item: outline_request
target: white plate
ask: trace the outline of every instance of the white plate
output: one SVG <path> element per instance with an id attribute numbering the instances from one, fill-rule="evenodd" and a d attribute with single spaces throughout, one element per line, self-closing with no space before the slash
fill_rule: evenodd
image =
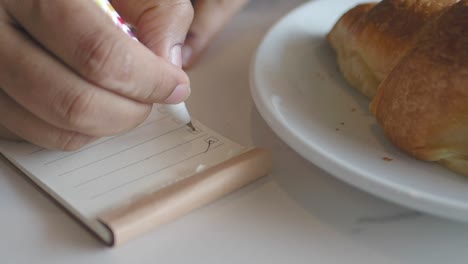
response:
<path id="1" fill-rule="evenodd" d="M 319 0 L 307 3 L 296 9 L 286 16 L 271 29 L 258 49 L 251 71 L 251 90 L 259 112 L 276 133 L 288 144 L 304 157 L 337 177 L 355 186 L 375 195 L 418 210 L 453 219 L 468 221 L 468 179 L 459 176 L 438 165 L 419 161 L 406 155 L 391 145 L 385 137 L 368 110 L 368 100 L 350 87 L 344 80 L 338 70 L 334 53 L 325 41 L 325 36 L 340 16 L 360 1 L 354 0 Z M 391 161 L 383 160 L 390 157 Z"/>

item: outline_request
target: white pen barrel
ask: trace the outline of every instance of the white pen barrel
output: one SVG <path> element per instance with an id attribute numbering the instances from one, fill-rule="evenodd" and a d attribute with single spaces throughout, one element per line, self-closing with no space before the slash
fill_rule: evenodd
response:
<path id="1" fill-rule="evenodd" d="M 183 124 L 187 124 L 191 122 L 191 119 L 190 114 L 189 114 L 184 102 L 177 104 L 170 104 L 164 105 L 164 107 L 168 113 L 172 116 L 178 121 L 182 122 Z"/>

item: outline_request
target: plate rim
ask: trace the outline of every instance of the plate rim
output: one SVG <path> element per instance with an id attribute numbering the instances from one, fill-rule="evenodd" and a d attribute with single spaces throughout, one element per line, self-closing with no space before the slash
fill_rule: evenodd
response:
<path id="1" fill-rule="evenodd" d="M 262 96 L 257 84 L 256 71 L 260 51 L 271 36 L 284 22 L 301 10 L 325 1 L 326 0 L 316 0 L 304 3 L 293 9 L 284 15 L 267 30 L 250 61 L 249 70 L 249 88 L 255 105 L 259 113 L 276 135 L 301 156 L 307 160 L 336 178 L 353 186 L 358 189 L 397 204 L 434 215 L 441 217 L 468 223 L 468 208 L 466 204 L 453 199 L 449 200 L 444 197 L 437 196 L 426 192 L 417 193 L 409 187 L 376 177 L 369 177 L 364 170 L 359 170 L 355 167 L 346 166 L 346 162 L 340 162 L 337 158 L 332 155 L 328 155 L 314 146 L 309 144 L 302 137 L 286 127 L 276 115 L 268 102 Z M 308 151 L 313 153 L 305 153 L 304 149 L 297 144 L 308 145 Z M 364 0 L 357 0 L 360 2 L 367 2 Z"/>

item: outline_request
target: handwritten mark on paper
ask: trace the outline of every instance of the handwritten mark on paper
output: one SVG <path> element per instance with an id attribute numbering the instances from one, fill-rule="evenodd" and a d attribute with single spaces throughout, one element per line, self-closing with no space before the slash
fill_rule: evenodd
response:
<path id="1" fill-rule="evenodd" d="M 219 141 L 220 140 L 215 137 L 209 137 L 205 139 L 205 142 L 208 144 L 206 150 L 203 152 L 205 153 L 209 151 L 212 145 Z"/>
<path id="2" fill-rule="evenodd" d="M 197 127 L 196 126 L 194 131 L 192 128 L 187 127 L 187 131 L 191 133 L 192 134 L 199 134 L 199 133 L 203 131 L 199 128 Z"/>

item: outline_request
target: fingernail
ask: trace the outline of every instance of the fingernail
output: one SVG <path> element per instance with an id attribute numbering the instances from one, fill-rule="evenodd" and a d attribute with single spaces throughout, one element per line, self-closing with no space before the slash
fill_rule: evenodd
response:
<path id="1" fill-rule="evenodd" d="M 181 45 L 175 45 L 171 50 L 171 63 L 177 66 L 181 67 L 182 65 L 182 50 Z"/>
<path id="2" fill-rule="evenodd" d="M 190 87 L 189 86 L 185 84 L 181 84 L 176 87 L 171 94 L 164 102 L 164 103 L 169 104 L 176 104 L 185 101 L 185 100 L 189 95 L 191 91 Z"/>
<path id="3" fill-rule="evenodd" d="M 186 45 L 185 44 L 182 48 L 182 65 L 185 66 L 188 64 L 192 55 L 192 48 L 190 46 Z"/>

